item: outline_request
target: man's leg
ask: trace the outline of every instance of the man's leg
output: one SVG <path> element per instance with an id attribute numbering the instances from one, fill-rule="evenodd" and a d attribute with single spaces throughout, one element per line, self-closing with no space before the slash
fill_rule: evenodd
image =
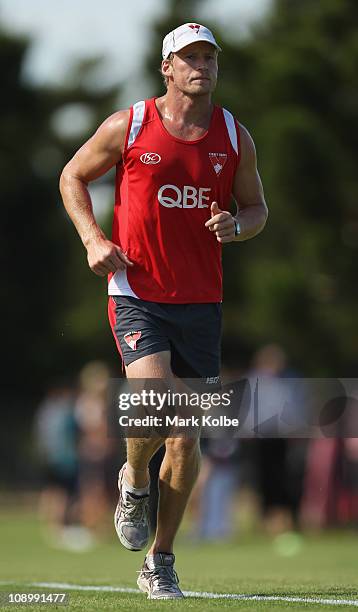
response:
<path id="1" fill-rule="evenodd" d="M 128 438 L 126 442 L 127 446 L 127 460 L 125 472 L 125 478 L 127 483 L 133 487 L 141 489 L 147 487 L 149 483 L 149 470 L 148 468 L 150 460 L 155 453 L 162 445 L 165 440 L 154 438 Z"/>
<path id="2" fill-rule="evenodd" d="M 163 443 L 162 439 L 141 438 L 127 440 L 127 461 L 120 470 L 118 478 L 119 500 L 115 511 L 114 520 L 117 534 L 122 544 L 130 550 L 137 551 L 141 550 L 147 545 L 150 534 L 149 507 L 149 496 L 150 486 L 148 465 L 152 456 Z"/>
<path id="3" fill-rule="evenodd" d="M 154 554 L 158 552 L 172 552 L 174 539 L 179 527 L 191 492 L 199 473 L 200 463 L 200 448 L 198 439 L 186 438 L 168 438 L 165 443 L 166 449 L 159 476 L 159 500 L 157 529 L 155 538 L 148 554 Z"/>
<path id="4" fill-rule="evenodd" d="M 127 438 L 127 460 L 120 470 L 118 480 L 119 498 L 114 517 L 115 527 L 121 543 L 127 548 L 134 551 L 142 550 L 147 544 L 150 535 L 149 522 L 149 463 L 156 450 L 164 443 L 163 439 L 155 437 L 147 438 Z M 126 367 L 127 378 L 131 380 L 131 390 L 136 390 L 136 379 L 156 378 L 164 381 L 171 376 L 169 351 L 164 351 L 140 358 Z"/>
<path id="5" fill-rule="evenodd" d="M 127 438 L 127 461 L 125 475 L 126 480 L 131 487 L 140 488 L 146 487 L 149 483 L 149 470 L 148 468 L 150 460 L 154 454 L 163 444 L 165 440 L 158 438 Z M 148 379 L 155 378 L 167 380 L 171 385 L 173 377 L 170 366 L 170 351 L 163 351 L 151 355 L 140 358 L 126 367 L 126 374 L 128 379 Z"/>
<path id="6" fill-rule="evenodd" d="M 166 450 L 159 474 L 159 497 L 157 527 L 155 538 L 148 554 L 152 555 L 158 552 L 172 553 L 174 540 L 182 519 L 191 492 L 199 473 L 200 465 L 200 448 L 198 439 L 186 438 L 168 438 L 165 443 Z M 124 477 L 132 492 L 138 491 L 139 495 L 145 493 L 145 489 L 149 484 L 149 473 L 148 468 L 149 462 L 154 453 L 162 444 L 162 440 L 140 439 L 128 439 L 128 448 L 127 463 L 125 468 Z M 154 446 L 149 442 L 155 442 Z"/>
<path id="7" fill-rule="evenodd" d="M 174 539 L 179 527 L 192 489 L 198 476 L 200 465 L 200 448 L 198 438 L 190 438 L 179 437 L 165 439 L 165 454 L 161 467 L 159 477 L 159 494 L 158 523 L 155 539 L 148 554 L 153 554 L 157 552 L 172 552 Z M 146 486 L 149 481 L 149 462 L 154 453 L 162 444 L 163 440 L 141 438 L 129 439 L 127 441 L 127 463 L 125 476 L 127 481 L 131 486 L 141 488 Z M 127 366 L 126 371 L 128 378 L 158 378 L 166 380 L 168 384 L 180 391 L 187 390 L 173 374 L 170 365 L 170 354 L 167 350 L 140 359 Z"/>
<path id="8" fill-rule="evenodd" d="M 198 438 L 166 438 L 165 443 L 166 450 L 160 471 L 159 480 L 159 501 L 157 531 L 153 544 L 145 559 L 144 564 L 138 578 L 138 586 L 152 598 L 164 599 L 177 598 L 183 596 L 178 586 L 178 579 L 174 569 L 175 558 L 172 553 L 174 539 L 179 527 L 192 489 L 199 471 L 200 454 Z M 146 483 L 148 478 L 148 465 L 151 457 L 163 441 L 144 439 L 127 439 L 127 449 L 128 483 L 141 489 Z M 171 389 L 178 389 L 178 382 L 171 371 L 169 350 L 136 360 L 126 368 L 128 378 L 157 378 L 164 379 Z"/>

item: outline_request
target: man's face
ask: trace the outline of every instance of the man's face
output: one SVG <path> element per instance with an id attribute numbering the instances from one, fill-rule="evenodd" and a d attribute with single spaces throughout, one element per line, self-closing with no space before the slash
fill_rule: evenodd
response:
<path id="1" fill-rule="evenodd" d="M 201 96 L 213 92 L 215 88 L 217 80 L 218 65 L 217 60 L 217 51 L 214 46 L 206 42 L 197 42 L 186 46 L 181 50 L 174 54 L 170 64 L 166 67 L 165 72 L 178 90 L 190 96 Z"/>

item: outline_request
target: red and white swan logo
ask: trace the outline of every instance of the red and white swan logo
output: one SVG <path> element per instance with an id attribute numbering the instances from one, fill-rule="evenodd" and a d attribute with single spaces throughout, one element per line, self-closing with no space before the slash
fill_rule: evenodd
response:
<path id="1" fill-rule="evenodd" d="M 130 331 L 124 335 L 124 339 L 127 344 L 132 350 L 136 350 L 138 341 L 141 337 L 141 331 Z"/>
<path id="2" fill-rule="evenodd" d="M 199 31 L 201 26 L 198 24 L 191 24 L 188 26 L 192 29 L 196 31 L 196 34 L 199 34 Z"/>
<path id="3" fill-rule="evenodd" d="M 161 157 L 159 154 L 152 152 L 146 152 L 148 153 L 143 153 L 140 157 L 141 162 L 148 165 L 149 164 L 157 164 L 161 161 Z"/>

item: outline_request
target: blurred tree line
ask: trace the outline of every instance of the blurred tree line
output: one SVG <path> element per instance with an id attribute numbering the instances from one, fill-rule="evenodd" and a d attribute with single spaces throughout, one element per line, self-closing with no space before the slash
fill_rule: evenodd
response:
<path id="1" fill-rule="evenodd" d="M 225 295 L 224 357 L 240 363 L 260 344 L 274 340 L 285 346 L 293 363 L 307 375 L 353 375 L 358 337 L 356 320 L 357 290 L 355 260 L 358 242 L 357 174 L 356 167 L 358 99 L 358 4 L 353 0 L 299 0 L 276 0 L 268 18 L 253 29 L 251 36 L 234 41 L 210 22 L 223 49 L 220 59 L 220 75 L 215 101 L 231 110 L 250 131 L 256 143 L 261 174 L 270 211 L 268 224 L 262 235 L 252 241 L 224 247 Z M 90 76 L 99 66 L 94 59 L 82 64 L 58 87 L 38 88 L 23 81 L 20 70 L 30 42 L 1 32 L 0 37 L 0 63 L 3 79 L 0 122 L 1 144 L 0 163 L 2 215 L 1 246 L 3 263 L 1 288 L 2 298 L 3 398 L 12 396 L 14 388 L 24 399 L 23 408 L 29 405 L 25 398 L 42 392 L 49 381 L 59 376 L 71 376 L 90 358 L 104 358 L 118 368 L 118 360 L 106 316 L 106 282 L 94 276 L 88 269 L 84 250 L 60 202 L 57 177 L 66 161 L 104 118 L 114 111 L 119 89 L 96 90 Z M 202 2 L 170 0 L 167 17 L 155 25 L 152 49 L 146 68 L 157 96 L 164 92 L 159 70 L 162 35 L 184 21 L 202 21 Z M 88 118 L 82 130 L 78 117 Z"/>
<path id="2" fill-rule="evenodd" d="M 78 148 L 95 130 L 97 125 L 113 110 L 118 90 L 96 91 L 89 85 L 91 75 L 98 67 L 99 60 L 89 60 L 76 66 L 68 77 L 68 81 L 51 88 L 34 87 L 22 79 L 21 70 L 29 44 L 28 40 L 15 37 L 0 31 L 0 65 L 3 76 L 2 85 L 0 124 L 1 143 L 0 164 L 0 190 L 2 206 L 1 247 L 3 265 L 1 288 L 4 314 L 2 318 L 3 390 L 23 389 L 26 396 L 42 388 L 52 379 L 69 375 L 88 358 L 88 350 L 96 348 L 98 356 L 107 351 L 108 338 L 104 338 L 105 316 L 98 318 L 98 310 L 106 307 L 105 280 L 100 287 L 86 265 L 85 251 L 63 208 L 58 189 L 59 175 L 64 165 Z"/>
<path id="3" fill-rule="evenodd" d="M 113 111 L 118 90 L 96 90 L 93 86 L 93 77 L 100 68 L 100 59 L 90 59 L 75 66 L 65 82 L 55 87 L 34 87 L 22 78 L 22 66 L 31 41 L 16 37 L 0 29 L 0 68 L 2 76 L 2 90 L 0 98 L 0 183 L 1 215 L 0 246 L 2 266 L 0 287 L 2 308 L 1 327 L 2 366 L 1 371 L 1 400 L 2 414 L 0 452 L 0 478 L 8 473 L 10 464 L 13 478 L 18 473 L 25 476 L 27 463 L 24 458 L 32 443 L 31 434 L 32 414 L 44 392 L 54 384 L 74 382 L 79 369 L 93 355 L 104 358 L 110 351 L 112 339 L 106 319 L 106 282 L 97 280 L 86 265 L 85 251 L 65 213 L 58 189 L 59 175 L 65 163 L 105 117 Z M 14 449 L 21 447 L 21 454 L 14 453 Z"/>

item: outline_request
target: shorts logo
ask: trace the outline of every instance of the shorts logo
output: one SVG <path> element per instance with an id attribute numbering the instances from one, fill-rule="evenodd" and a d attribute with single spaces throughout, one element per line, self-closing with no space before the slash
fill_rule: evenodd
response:
<path id="1" fill-rule="evenodd" d="M 216 384 L 220 382 L 220 376 L 217 376 L 213 377 L 206 377 L 206 384 Z"/>
<path id="2" fill-rule="evenodd" d="M 209 158 L 211 162 L 215 172 L 218 177 L 224 167 L 227 160 L 227 154 L 223 153 L 209 153 Z"/>
<path id="3" fill-rule="evenodd" d="M 132 350 L 136 350 L 137 346 L 137 342 L 141 337 L 141 331 L 130 331 L 124 335 L 124 339 L 127 344 Z"/>
<path id="4" fill-rule="evenodd" d="M 142 163 L 147 165 L 152 164 L 157 164 L 161 161 L 161 157 L 159 154 L 152 152 L 146 152 L 148 153 L 143 153 L 140 157 L 140 159 Z"/>

